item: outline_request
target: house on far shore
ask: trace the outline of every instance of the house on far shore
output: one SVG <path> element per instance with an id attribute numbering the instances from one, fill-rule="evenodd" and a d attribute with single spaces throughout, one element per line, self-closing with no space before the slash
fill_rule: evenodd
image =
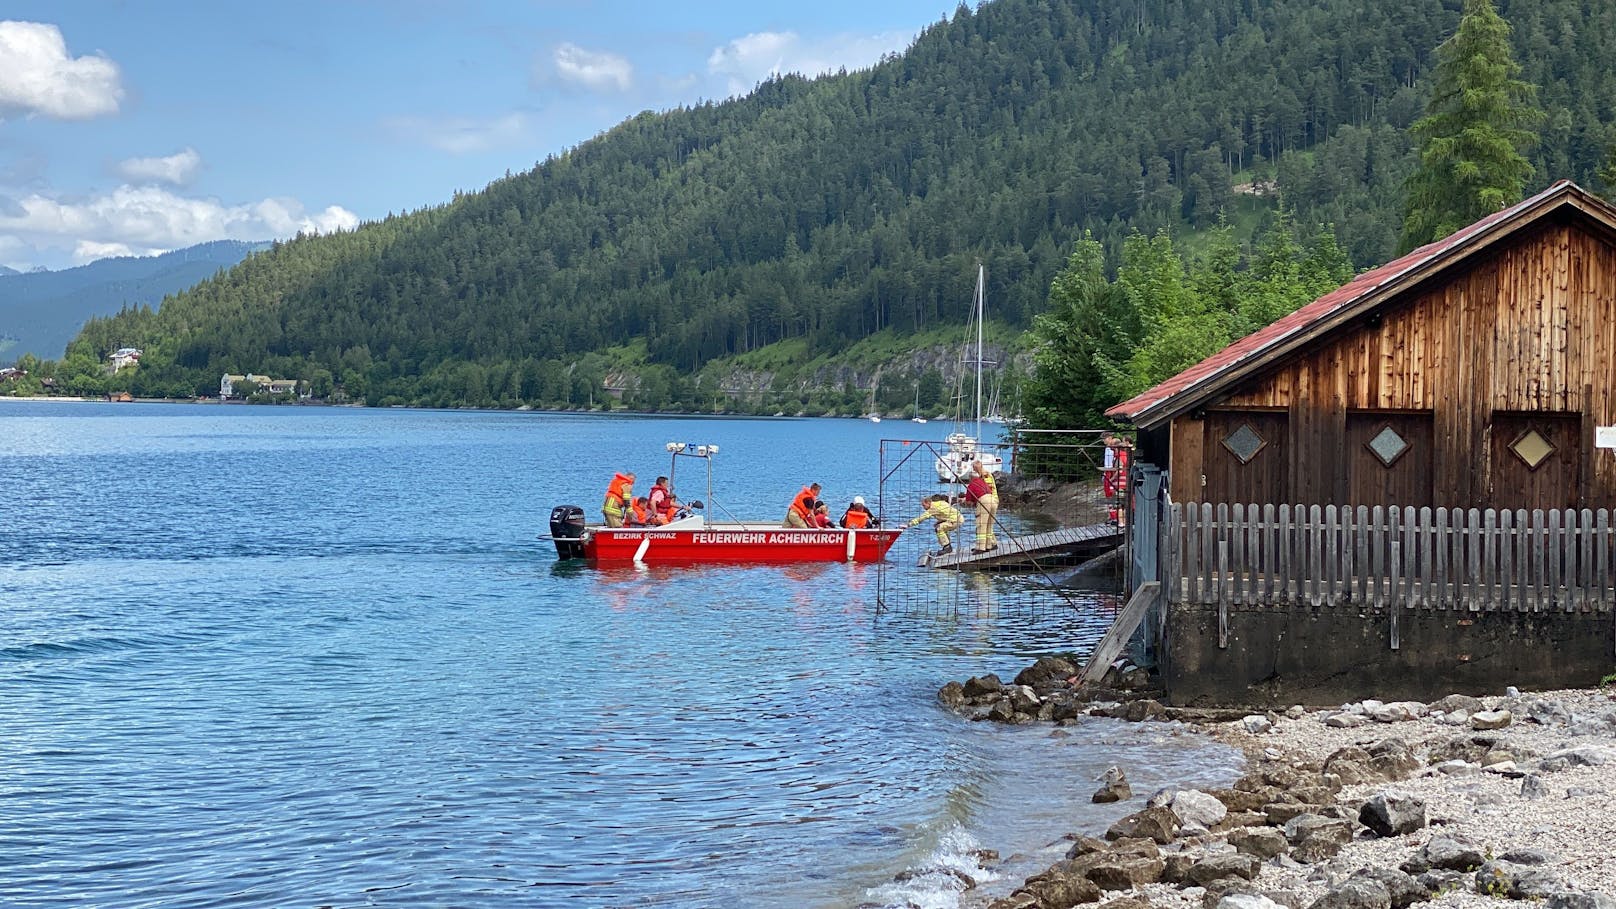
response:
<path id="1" fill-rule="evenodd" d="M 126 366 L 138 363 L 143 353 L 141 349 L 129 348 L 119 348 L 108 356 L 111 372 L 116 373 Z"/>
<path id="2" fill-rule="evenodd" d="M 220 399 L 225 400 L 239 396 L 235 386 L 240 383 L 249 382 L 253 383 L 259 391 L 271 394 L 280 394 L 297 393 L 298 379 L 276 379 L 266 376 L 249 373 L 244 375 L 226 374 L 222 376 L 220 387 Z"/>
<path id="3" fill-rule="evenodd" d="M 14 382 L 18 381 L 27 375 L 27 371 L 16 367 L 0 368 L 0 381 L 5 381 Z"/>
<path id="4" fill-rule="evenodd" d="M 1138 429 L 1134 510 L 1135 588 L 1160 581 L 1158 651 L 1170 700 L 1179 703 L 1333 703 L 1365 697 L 1431 699 L 1456 691 L 1491 694 L 1509 686 L 1548 688 L 1596 684 L 1612 665 L 1616 586 L 1616 440 L 1616 207 L 1566 181 L 1369 272 L 1108 412 Z"/>

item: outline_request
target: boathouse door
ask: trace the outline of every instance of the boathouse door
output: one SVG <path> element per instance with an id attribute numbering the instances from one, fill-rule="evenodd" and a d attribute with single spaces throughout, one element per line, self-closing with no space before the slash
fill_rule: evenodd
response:
<path id="1" fill-rule="evenodd" d="M 1433 469 L 1434 423 L 1432 412 L 1398 413 L 1370 411 L 1354 411 L 1347 414 L 1348 505 L 1422 507 L 1433 505 Z"/>
<path id="2" fill-rule="evenodd" d="M 1493 414 L 1490 439 L 1490 504 L 1496 508 L 1554 509 L 1579 507 L 1581 503 L 1579 481 L 1582 446 L 1580 414 L 1560 412 L 1499 412 Z"/>
<path id="3" fill-rule="evenodd" d="M 1205 418 L 1203 501 L 1213 503 L 1285 503 L 1290 497 L 1287 466 L 1288 414 L 1282 411 L 1208 411 Z"/>

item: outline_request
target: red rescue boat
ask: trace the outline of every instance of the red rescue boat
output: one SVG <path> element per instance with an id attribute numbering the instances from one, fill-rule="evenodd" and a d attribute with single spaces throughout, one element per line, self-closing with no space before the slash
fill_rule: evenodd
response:
<path id="1" fill-rule="evenodd" d="M 660 527 L 586 527 L 574 537 L 552 535 L 561 559 L 580 558 L 600 563 L 778 563 L 848 561 L 871 562 L 881 560 L 902 532 L 897 529 L 806 529 L 727 523 L 708 524 L 699 516 Z"/>
<path id="2" fill-rule="evenodd" d="M 582 507 L 563 504 L 552 509 L 549 536 L 561 560 L 580 559 L 598 563 L 643 564 L 836 562 L 841 561 L 873 562 L 882 560 L 904 530 L 900 528 L 794 528 L 743 522 L 709 523 L 703 515 L 694 513 L 666 525 L 612 528 L 586 524 Z M 668 443 L 667 449 L 673 453 L 675 468 L 680 457 L 698 457 L 707 461 L 709 500 L 711 496 L 711 457 L 718 452 L 718 446 Z"/>

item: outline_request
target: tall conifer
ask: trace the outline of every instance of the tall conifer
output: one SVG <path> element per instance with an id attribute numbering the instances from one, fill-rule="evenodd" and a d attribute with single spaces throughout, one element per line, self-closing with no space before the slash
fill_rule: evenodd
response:
<path id="1" fill-rule="evenodd" d="M 1457 33 L 1439 47 L 1435 86 L 1425 116 L 1411 127 L 1418 146 L 1419 165 L 1409 179 L 1401 246 L 1405 251 L 1441 238 L 1493 212 L 1520 200 L 1534 169 L 1523 153 L 1538 142 L 1531 128 L 1542 116 L 1535 106 L 1535 87 L 1517 78 L 1522 68 L 1513 59 L 1509 43 L 1510 27 L 1496 12 L 1490 0 L 1467 0 Z"/>

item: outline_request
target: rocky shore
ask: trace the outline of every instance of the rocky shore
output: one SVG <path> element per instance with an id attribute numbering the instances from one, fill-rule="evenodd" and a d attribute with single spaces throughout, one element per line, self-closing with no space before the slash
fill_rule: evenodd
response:
<path id="1" fill-rule="evenodd" d="M 1245 752 L 1246 773 L 1227 789 L 1133 792 L 1126 767 L 1112 767 L 1097 783 L 1095 802 L 1118 802 L 1118 820 L 1106 830 L 1074 831 L 1051 846 L 1048 866 L 1038 873 L 995 881 L 977 890 L 971 875 L 959 874 L 963 905 L 1004 909 L 1057 909 L 1088 904 L 1109 909 L 1402 909 L 1415 905 L 1502 908 L 1501 900 L 1542 902 L 1551 909 L 1616 909 L 1616 857 L 1606 840 L 1616 836 L 1616 700 L 1608 690 L 1507 693 L 1483 698 L 1453 695 L 1432 703 L 1364 701 L 1325 709 L 1293 707 L 1283 713 L 1204 712 L 1170 709 L 1150 697 L 1148 674 L 1126 666 L 1111 670 L 1103 687 L 1079 692 L 1071 683 L 1077 667 L 1064 660 L 1044 658 L 1007 684 L 992 675 L 947 684 L 939 700 L 969 718 L 992 722 L 1080 725 L 1094 716 L 1188 724 Z M 997 857 L 984 853 L 984 878 L 992 878 Z"/>

